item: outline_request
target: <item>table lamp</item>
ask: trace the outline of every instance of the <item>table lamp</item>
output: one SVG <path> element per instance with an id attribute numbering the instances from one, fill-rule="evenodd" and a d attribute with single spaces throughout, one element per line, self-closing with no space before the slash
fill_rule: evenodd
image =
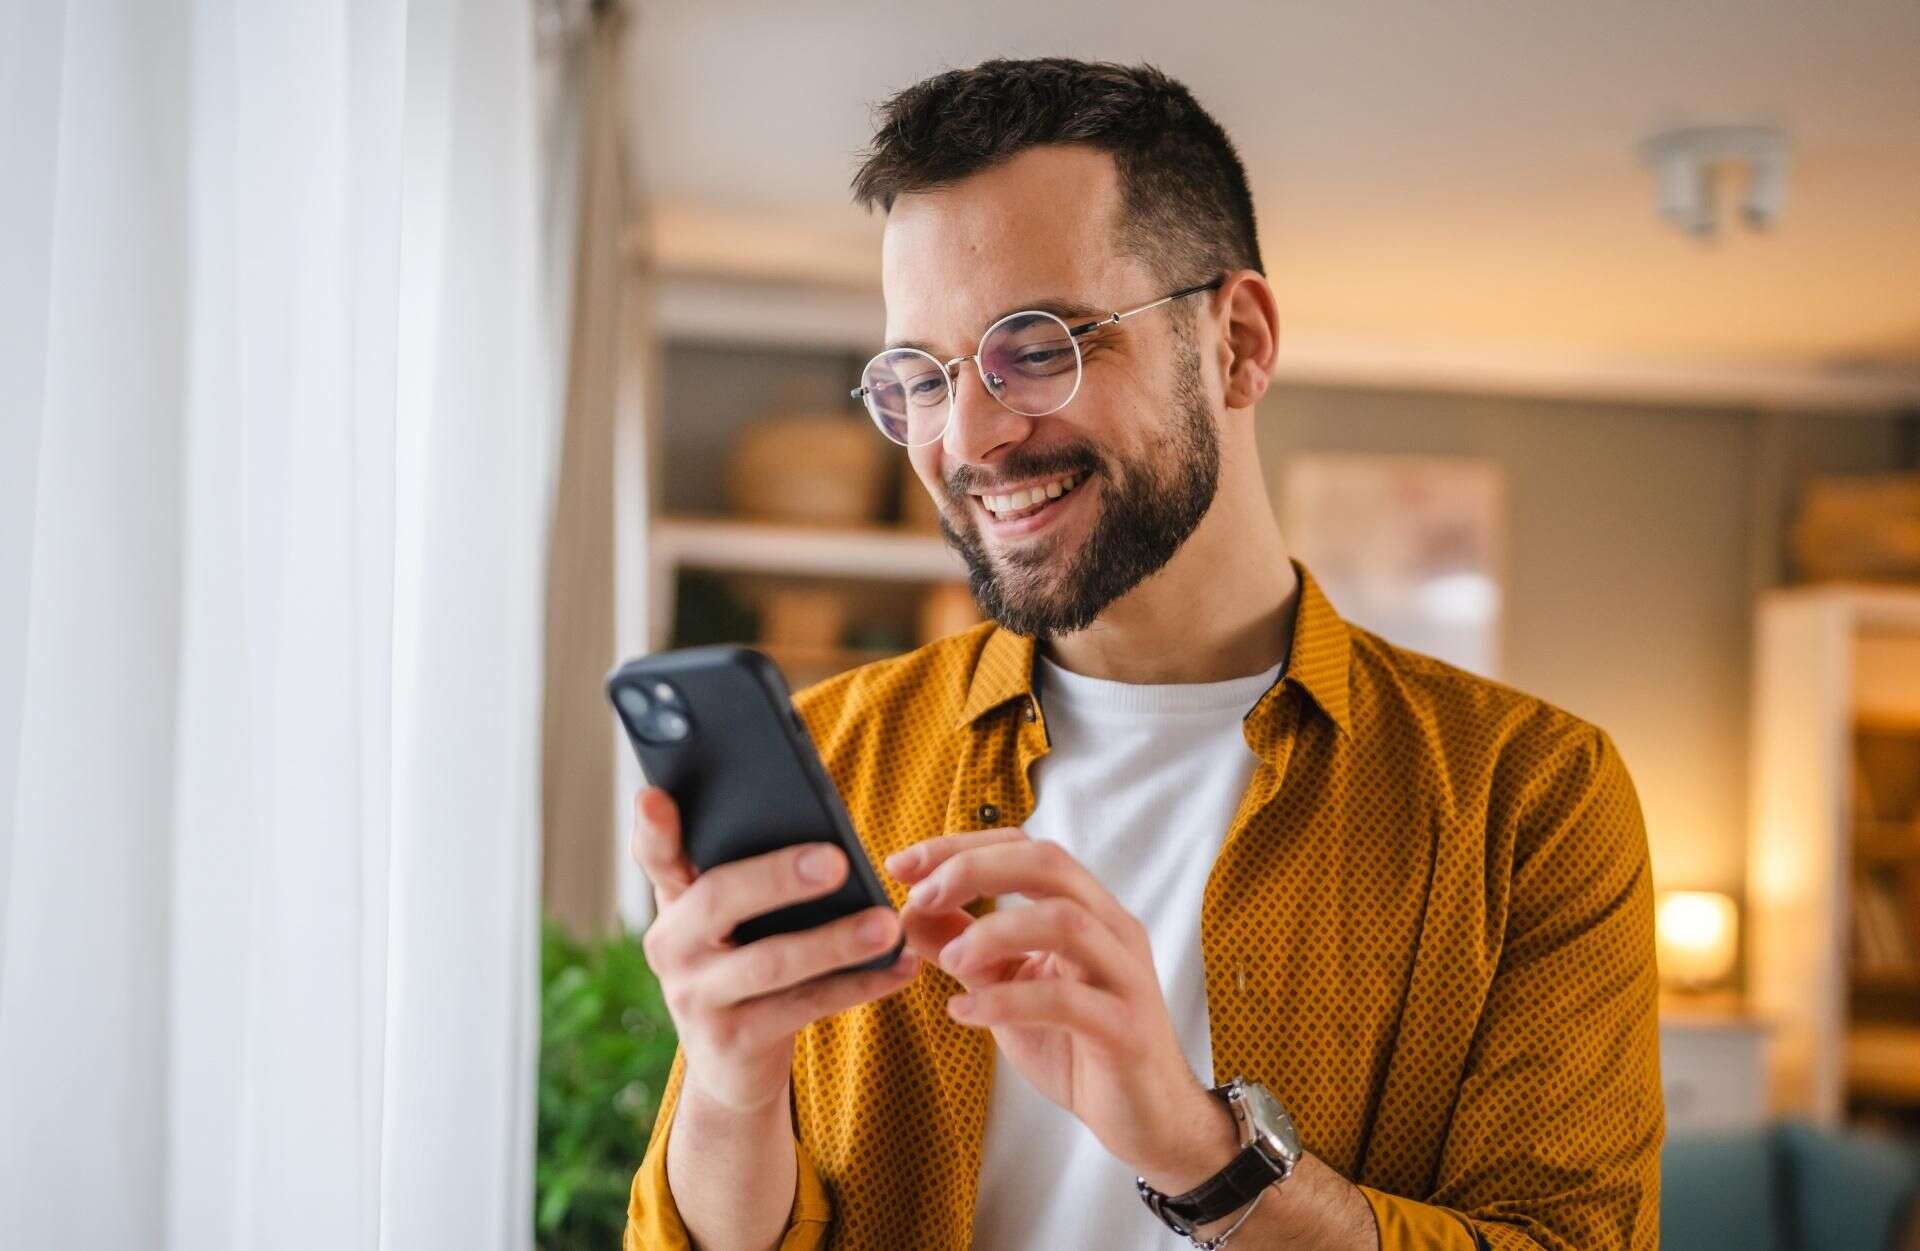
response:
<path id="1" fill-rule="evenodd" d="M 1674 890 L 1659 892 L 1656 909 L 1656 936 L 1658 967 L 1663 984 L 1681 990 L 1705 990 L 1725 984 L 1733 972 L 1738 946 L 1738 915 L 1735 901 L 1726 894 L 1708 891 Z"/>

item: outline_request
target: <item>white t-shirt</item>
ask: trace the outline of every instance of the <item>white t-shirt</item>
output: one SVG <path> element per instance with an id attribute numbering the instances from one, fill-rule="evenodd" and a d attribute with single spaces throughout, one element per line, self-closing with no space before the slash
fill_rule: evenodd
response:
<path id="1" fill-rule="evenodd" d="M 1033 768 L 1037 806 L 1024 826 L 1030 835 L 1060 843 L 1096 876 L 1149 931 L 1156 971 L 1182 1049 L 1197 1079 L 1212 1084 L 1200 923 L 1202 898 L 1209 874 L 1257 762 L 1243 736 L 1243 717 L 1280 676 L 1280 666 L 1250 677 L 1194 685 L 1134 685 L 1075 675 L 1041 658 L 1035 676 L 1051 747 Z M 997 1055 L 986 1126 L 974 1226 L 975 1251 L 1039 1251 L 1043 1248 L 1097 1247 L 1107 1251 L 1165 1251 L 1181 1242 L 1138 1201 L 1132 1174 L 1074 1117 L 1039 1094 L 1009 1063 Z M 1000 898 L 1001 908 L 1027 903 L 1021 895 Z"/>

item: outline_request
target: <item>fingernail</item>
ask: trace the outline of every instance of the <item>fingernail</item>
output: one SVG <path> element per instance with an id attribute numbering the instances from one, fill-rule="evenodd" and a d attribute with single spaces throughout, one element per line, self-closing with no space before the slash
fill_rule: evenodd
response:
<path id="1" fill-rule="evenodd" d="M 897 852 L 887 857 L 886 864 L 890 872 L 898 873 L 907 870 L 916 862 L 918 853 L 916 849 L 909 848 Z"/>
<path id="2" fill-rule="evenodd" d="M 863 944 L 870 946 L 877 946 L 892 936 L 893 921 L 887 914 L 875 913 L 862 918 L 856 925 L 856 934 Z"/>
<path id="3" fill-rule="evenodd" d="M 797 872 L 804 881 L 819 884 L 829 881 L 835 869 L 836 852 L 826 847 L 814 847 L 803 853 L 797 862 Z"/>
<path id="4" fill-rule="evenodd" d="M 906 900 L 907 904 L 912 906 L 929 907 L 939 887 L 935 879 L 930 878 L 915 885 L 909 890 Z"/>
<path id="5" fill-rule="evenodd" d="M 954 1018 L 964 1020 L 971 1013 L 973 1002 L 968 994 L 960 994 L 951 997 L 948 1001 L 948 1010 Z"/>
<path id="6" fill-rule="evenodd" d="M 964 935 L 951 941 L 942 948 L 937 957 L 938 966 L 952 973 L 959 965 L 967 950 Z"/>

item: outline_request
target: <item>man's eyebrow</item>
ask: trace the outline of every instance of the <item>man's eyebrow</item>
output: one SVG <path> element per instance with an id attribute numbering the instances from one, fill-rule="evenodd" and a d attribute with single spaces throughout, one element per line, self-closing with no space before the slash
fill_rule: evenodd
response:
<path id="1" fill-rule="evenodd" d="M 988 327 L 1014 312 L 1039 311 L 1051 313 L 1072 325 L 1079 321 L 1107 316 L 1109 311 L 1074 301 L 1047 298 L 1024 302 L 1006 309 L 987 322 Z M 905 349 L 917 350 L 939 358 L 940 354 L 931 343 L 922 340 L 906 339 L 886 342 L 884 350 Z"/>

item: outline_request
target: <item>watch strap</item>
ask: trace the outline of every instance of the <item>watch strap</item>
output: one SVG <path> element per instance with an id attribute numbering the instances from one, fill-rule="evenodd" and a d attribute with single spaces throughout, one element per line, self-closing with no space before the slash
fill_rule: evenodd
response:
<path id="1" fill-rule="evenodd" d="M 1223 1169 L 1195 1188 L 1181 1195 L 1162 1198 L 1157 1206 L 1162 1217 L 1173 1216 L 1189 1230 L 1223 1219 L 1255 1199 L 1269 1186 L 1285 1178 L 1289 1170 L 1273 1161 L 1258 1147 L 1249 1145 L 1243 1148 Z"/>

